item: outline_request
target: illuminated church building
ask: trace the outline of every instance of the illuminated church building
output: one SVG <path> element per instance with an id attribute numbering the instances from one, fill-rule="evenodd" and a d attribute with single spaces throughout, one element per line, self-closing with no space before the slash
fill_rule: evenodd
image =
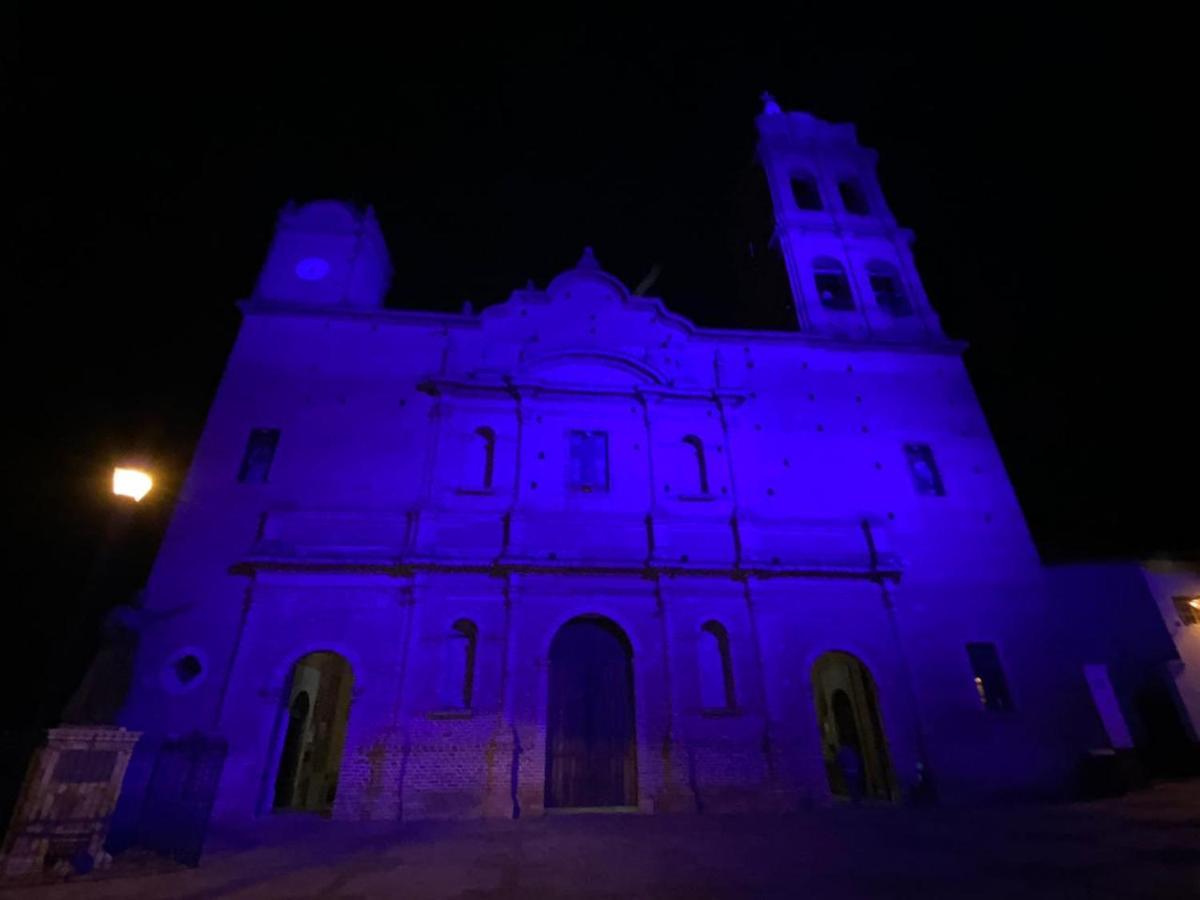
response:
<path id="1" fill-rule="evenodd" d="M 214 808 L 217 817 L 312 809 L 351 819 L 536 815 L 558 807 L 625 807 L 645 811 L 789 810 L 854 793 L 900 802 L 934 789 L 942 800 L 1066 793 L 1085 750 L 1108 742 L 1078 661 L 1055 646 L 1054 603 L 1028 529 L 962 362 L 963 344 L 945 337 L 913 264 L 910 233 L 896 223 L 877 184 L 874 153 L 858 145 L 854 129 L 768 104 L 759 119 L 760 153 L 797 320 L 791 331 L 706 330 L 628 289 L 586 249 L 575 267 L 473 315 L 384 308 L 393 267 L 374 215 L 333 201 L 286 208 L 252 297 L 148 586 L 137 674 L 121 723 L 146 732 L 125 792 L 143 790 L 157 742 L 199 730 L 229 744 Z"/>

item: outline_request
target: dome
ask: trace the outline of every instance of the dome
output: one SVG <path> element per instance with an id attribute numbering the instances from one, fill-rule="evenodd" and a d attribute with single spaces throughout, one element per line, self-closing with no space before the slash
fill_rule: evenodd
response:
<path id="1" fill-rule="evenodd" d="M 330 232 L 351 231 L 359 229 L 364 215 L 352 204 L 340 200 L 324 199 L 310 202 L 299 206 L 289 205 L 281 215 L 281 224 L 287 227 L 313 231 Z"/>

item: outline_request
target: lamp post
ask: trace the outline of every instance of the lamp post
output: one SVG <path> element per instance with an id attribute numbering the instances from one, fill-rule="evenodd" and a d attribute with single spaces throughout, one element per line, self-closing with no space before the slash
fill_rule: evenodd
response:
<path id="1" fill-rule="evenodd" d="M 94 595 L 107 571 L 111 557 L 124 538 L 132 521 L 134 509 L 150 492 L 153 486 L 153 479 L 144 469 L 129 467 L 115 467 L 113 471 L 112 492 L 118 499 L 113 503 L 102 541 L 83 586 L 80 597 L 80 612 L 84 617 L 89 612 Z"/>
<path id="2" fill-rule="evenodd" d="M 151 490 L 154 480 L 142 469 L 119 467 L 113 471 L 112 491 L 115 497 L 100 544 L 77 599 L 73 617 L 67 621 L 45 682 L 34 731 L 3 747 L 5 770 L 25 773 L 10 820 L 4 838 L 5 855 L 0 858 L 0 876 L 28 875 L 45 869 L 48 850 L 57 844 L 71 847 L 69 861 L 59 860 L 56 864 L 83 874 L 112 861 L 104 848 L 110 822 L 133 751 L 142 733 L 113 724 L 121 701 L 117 669 L 103 648 L 64 709 L 61 722 L 49 728 L 64 676 L 102 589 L 111 557 L 127 532 L 134 508 Z"/>
<path id="3" fill-rule="evenodd" d="M 37 727 L 49 726 L 57 689 L 61 687 L 59 670 L 69 665 L 73 655 L 78 648 L 87 622 L 92 614 L 114 553 L 121 546 L 133 520 L 135 507 L 151 492 L 154 483 L 151 475 L 143 468 L 119 466 L 113 469 L 111 490 L 113 497 L 104 532 L 75 604 L 74 616 L 68 623 L 57 657 L 57 663 L 50 671 L 37 721 Z M 92 687 L 92 674 L 90 670 L 84 677 L 83 683 L 74 694 L 66 699 L 65 719 L 86 717 L 87 699 Z"/>

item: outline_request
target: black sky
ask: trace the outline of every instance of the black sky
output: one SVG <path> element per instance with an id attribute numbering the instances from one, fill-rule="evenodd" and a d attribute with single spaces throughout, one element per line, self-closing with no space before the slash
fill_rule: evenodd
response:
<path id="1" fill-rule="evenodd" d="M 926 14 L 845 4 L 791 5 L 789 15 L 730 6 L 710 20 L 649 14 L 609 15 L 599 6 L 547 15 L 450 9 L 429 22 L 408 8 L 372 25 L 348 7 L 297 8 L 267 20 L 127 17 L 106 10 L 87 22 L 54 8 L 11 12 L 0 36 L 7 220 L 10 423 L 6 487 L 17 590 L 10 603 L 29 648 L 40 649 L 71 609 L 111 505 L 104 486 L 111 462 L 133 452 L 148 454 L 165 478 L 120 557 L 106 597 L 122 601 L 144 576 L 239 322 L 233 301 L 248 295 L 284 202 L 333 195 L 376 206 L 396 267 L 392 306 L 455 310 L 468 298 L 480 309 L 532 278 L 542 285 L 590 243 L 606 267 L 631 285 L 660 263 L 655 294 L 703 326 L 753 326 L 756 313 L 735 302 L 736 242 L 730 216 L 753 159 L 758 94 L 771 89 L 785 107 L 857 124 L 861 141 L 880 150 L 882 185 L 899 220 L 917 232 L 917 263 L 948 334 L 969 341 L 968 365 L 1037 541 L 1048 559 L 1197 552 L 1198 481 L 1188 422 L 1196 417 L 1191 334 L 1176 292 L 1151 288 L 1130 233 L 1145 238 L 1153 226 L 1132 214 L 1137 194 L 1165 180 L 1130 163 L 1145 141 L 1146 104 L 1135 86 L 1142 62 L 1127 23 L 1051 7 Z"/>

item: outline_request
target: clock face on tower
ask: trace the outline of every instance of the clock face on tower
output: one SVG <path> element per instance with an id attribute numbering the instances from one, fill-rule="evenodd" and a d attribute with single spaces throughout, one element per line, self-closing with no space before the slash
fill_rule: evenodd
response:
<path id="1" fill-rule="evenodd" d="M 330 265 L 327 260 L 320 257 L 313 256 L 304 258 L 297 263 L 294 270 L 299 279 L 312 282 L 319 281 L 326 277 L 330 270 Z"/>

